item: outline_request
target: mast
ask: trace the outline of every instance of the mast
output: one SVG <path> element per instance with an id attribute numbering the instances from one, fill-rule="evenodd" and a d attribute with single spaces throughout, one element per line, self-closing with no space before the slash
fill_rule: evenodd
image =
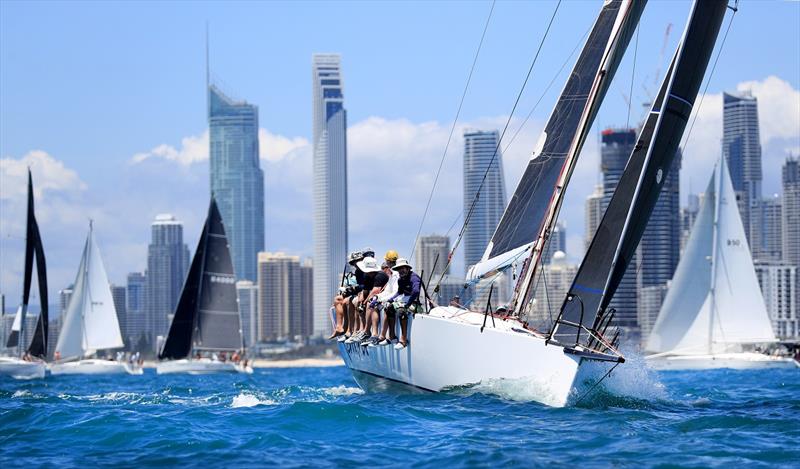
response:
<path id="1" fill-rule="evenodd" d="M 637 143 L 565 300 L 550 335 L 550 339 L 567 346 L 582 344 L 581 333 L 585 331 L 583 339 L 589 340 L 598 334 L 596 329 L 634 254 L 665 181 L 690 115 L 727 8 L 726 0 L 703 0 L 693 4 L 688 24 L 657 98 L 641 132 Z"/>
<path id="2" fill-rule="evenodd" d="M 717 263 L 716 258 L 718 254 L 719 244 L 719 218 L 721 206 L 723 177 L 722 178 L 723 163 L 721 160 L 715 169 L 718 175 L 715 190 L 714 213 L 714 217 L 712 225 L 712 255 L 710 256 L 711 268 L 711 279 L 709 297 L 710 302 L 707 353 L 713 353 L 713 335 L 714 321 L 716 306 L 715 302 L 716 290 L 716 273 Z"/>

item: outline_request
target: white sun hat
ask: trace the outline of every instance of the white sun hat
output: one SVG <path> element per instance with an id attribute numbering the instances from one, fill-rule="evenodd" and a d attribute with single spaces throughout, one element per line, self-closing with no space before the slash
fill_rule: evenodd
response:
<path id="1" fill-rule="evenodd" d="M 408 263 L 407 259 L 403 258 L 399 258 L 393 268 L 393 270 L 399 270 L 399 268 L 403 267 L 407 267 L 413 270 L 413 267 Z"/>
<path id="2" fill-rule="evenodd" d="M 377 272 L 381 270 L 380 266 L 377 262 L 374 257 L 366 257 L 355 265 L 364 273 Z"/>

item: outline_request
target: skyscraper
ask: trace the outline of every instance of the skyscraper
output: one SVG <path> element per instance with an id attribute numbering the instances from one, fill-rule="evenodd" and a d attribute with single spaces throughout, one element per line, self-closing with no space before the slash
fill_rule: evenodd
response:
<path id="1" fill-rule="evenodd" d="M 751 239 L 750 228 L 750 206 L 761 199 L 762 170 L 757 103 L 757 99 L 748 94 L 738 95 L 723 93 L 723 134 L 722 147 L 723 155 L 727 160 L 728 165 L 734 190 L 738 192 L 742 199 L 742 219 L 749 243 Z"/>
<path id="2" fill-rule="evenodd" d="M 473 209 L 463 238 L 466 269 L 475 264 L 480 260 L 501 218 L 506 205 L 506 196 L 501 153 L 499 149 L 499 131 L 489 131 L 469 130 L 464 132 L 463 185 L 464 217 Z M 475 201 L 475 196 L 480 188 L 480 197 Z"/>
<path id="3" fill-rule="evenodd" d="M 258 341 L 257 333 L 258 319 L 258 287 L 253 281 L 246 280 L 236 282 L 237 296 L 241 318 L 242 332 L 246 348 L 253 347 Z"/>
<path id="4" fill-rule="evenodd" d="M 340 54 L 314 54 L 312 58 L 313 130 L 313 242 L 314 281 L 313 292 L 314 335 L 320 336 L 330 332 L 329 310 L 338 285 L 338 279 L 345 264 L 348 246 L 347 229 L 348 225 L 347 210 L 347 147 L 346 136 L 347 120 L 344 105 Z"/>
<path id="5" fill-rule="evenodd" d="M 535 302 L 532 307 L 528 319 L 533 326 L 542 330 L 548 330 L 552 324 L 552 320 L 556 317 L 578 271 L 578 265 L 569 264 L 564 252 L 556 251 L 548 264 L 541 266 L 541 276 L 543 280 L 536 283 Z"/>
<path id="6" fill-rule="evenodd" d="M 123 339 L 130 350 L 137 350 L 138 343 L 144 335 L 147 327 L 146 312 L 146 278 L 144 273 L 136 272 L 132 272 L 127 275 L 126 302 L 126 311 L 127 313 L 126 324 L 123 329 L 124 334 Z"/>
<path id="7" fill-rule="evenodd" d="M 603 176 L 603 188 L 602 211 L 604 213 L 622 175 L 636 141 L 636 129 L 607 129 L 601 132 L 601 169 Z M 617 312 L 615 317 L 617 325 L 627 328 L 635 328 L 637 324 L 637 268 L 640 256 L 637 249 L 637 254 L 631 260 L 626 271 L 610 304 Z"/>
<path id="8" fill-rule="evenodd" d="M 695 220 L 699 212 L 700 200 L 700 195 L 690 193 L 688 196 L 688 202 L 687 206 L 681 209 L 681 231 L 680 250 L 682 254 Z"/>
<path id="9" fill-rule="evenodd" d="M 126 294 L 126 286 L 118 286 L 111 284 L 110 287 L 112 298 L 117 315 L 123 341 L 127 345 L 129 345 L 126 339 L 127 329 L 127 321 Z"/>
<path id="10" fill-rule="evenodd" d="M 312 336 L 314 332 L 313 327 L 314 316 L 313 315 L 313 264 L 311 259 L 305 259 L 300 266 L 300 278 L 301 282 L 300 289 L 300 316 L 299 321 L 294 320 L 290 320 L 290 335 L 297 336 L 308 337 Z"/>
<path id="11" fill-rule="evenodd" d="M 297 323 L 301 318 L 302 299 L 300 262 L 299 257 L 279 253 L 261 252 L 258 256 L 258 318 L 259 340 L 264 341 L 282 340 L 290 337 L 292 323 L 298 328 Z"/>
<path id="12" fill-rule="evenodd" d="M 144 331 L 148 342 L 155 352 L 156 336 L 165 336 L 168 331 L 168 316 L 172 314 L 179 299 L 186 273 L 188 269 L 189 253 L 187 246 L 183 242 L 183 225 L 172 214 L 159 214 L 151 226 L 151 242 L 148 248 L 148 266 L 146 278 L 145 299 L 145 304 L 147 312 Z"/>
<path id="13" fill-rule="evenodd" d="M 782 257 L 782 205 L 780 196 L 776 194 L 770 198 L 764 198 L 751 205 L 751 211 L 750 215 L 752 228 L 750 232 L 750 247 L 754 260 L 767 261 L 780 261 Z"/>
<path id="14" fill-rule="evenodd" d="M 259 164 L 258 117 L 258 107 L 242 101 L 235 101 L 225 95 L 214 84 L 208 87 L 208 109 L 210 144 L 210 183 L 211 193 L 216 199 L 223 220 L 237 279 L 246 279 L 255 281 L 257 253 L 264 249 L 264 176 Z"/>
<path id="15" fill-rule="evenodd" d="M 782 250 L 783 260 L 789 264 L 800 269 L 800 163 L 797 157 L 789 156 L 782 169 L 783 204 L 782 209 Z M 796 303 L 800 309 L 800 283 L 795 287 L 796 297 Z"/>
<path id="16" fill-rule="evenodd" d="M 603 185 L 601 184 L 596 186 L 594 192 L 585 200 L 585 249 L 588 250 L 589 246 L 600 223 L 603 213 Z"/>
<path id="17" fill-rule="evenodd" d="M 782 339 L 800 339 L 800 306 L 796 289 L 798 288 L 797 267 L 781 261 L 756 261 L 754 265 L 759 284 L 773 327 L 776 336 Z"/>
<path id="18" fill-rule="evenodd" d="M 448 261 L 448 257 L 450 249 L 450 237 L 435 234 L 420 237 L 416 246 L 414 270 L 419 273 L 424 273 L 425 281 L 429 278 L 437 279 L 443 273 L 449 273 Z M 448 267 L 446 272 L 445 267 Z"/>

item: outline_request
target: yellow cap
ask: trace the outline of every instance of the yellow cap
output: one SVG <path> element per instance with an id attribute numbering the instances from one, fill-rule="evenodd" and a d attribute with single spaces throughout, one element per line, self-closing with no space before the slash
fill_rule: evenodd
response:
<path id="1" fill-rule="evenodd" d="M 388 250 L 383 258 L 387 261 L 393 262 L 397 261 L 398 257 L 399 257 L 398 253 L 394 250 Z"/>

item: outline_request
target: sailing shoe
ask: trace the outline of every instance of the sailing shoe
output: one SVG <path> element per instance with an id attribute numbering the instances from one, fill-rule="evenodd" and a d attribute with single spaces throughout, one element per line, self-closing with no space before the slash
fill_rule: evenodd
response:
<path id="1" fill-rule="evenodd" d="M 391 343 L 391 341 L 387 339 L 383 339 L 382 341 L 378 342 L 377 346 L 378 345 L 381 346 L 390 345 Z"/>
<path id="2" fill-rule="evenodd" d="M 338 342 L 345 342 L 348 338 L 347 336 L 343 334 L 344 335 L 340 335 L 337 339 Z"/>
<path id="3" fill-rule="evenodd" d="M 360 345 L 363 346 L 368 346 L 372 339 L 372 337 L 370 336 L 366 336 L 360 341 Z"/>
<path id="4" fill-rule="evenodd" d="M 379 344 L 378 338 L 374 337 L 372 337 L 368 345 L 370 347 L 377 347 Z"/>
<path id="5" fill-rule="evenodd" d="M 398 342 L 398 343 L 394 345 L 394 349 L 397 350 L 401 350 L 405 348 L 406 346 L 407 345 L 400 342 Z"/>

